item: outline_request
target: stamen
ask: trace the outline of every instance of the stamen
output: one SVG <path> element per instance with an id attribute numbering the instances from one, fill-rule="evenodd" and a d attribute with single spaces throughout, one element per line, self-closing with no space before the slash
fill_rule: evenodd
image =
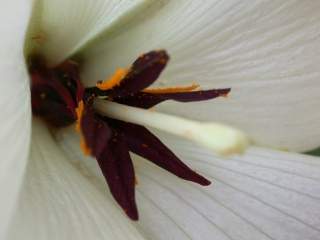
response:
<path id="1" fill-rule="evenodd" d="M 170 87 L 166 88 L 148 88 L 143 90 L 142 92 L 146 93 L 157 94 L 176 93 L 187 92 L 190 92 L 200 87 L 199 86 L 198 84 L 191 84 L 193 85 L 185 86 Z"/>
<path id="2" fill-rule="evenodd" d="M 82 134 L 80 137 L 80 147 L 82 151 L 85 156 L 89 156 L 91 154 L 91 150 L 86 143 L 85 139 Z"/>
<path id="3" fill-rule="evenodd" d="M 135 198 L 135 186 L 138 182 L 135 178 L 134 167 L 129 152 L 136 154 L 182 179 L 205 186 L 210 185 L 211 182 L 191 169 L 178 158 L 173 152 L 144 126 L 148 126 L 195 141 L 221 154 L 228 154 L 242 152 L 248 144 L 247 137 L 241 132 L 231 127 L 216 123 L 203 123 L 152 111 L 150 109 L 163 101 L 170 100 L 181 102 L 203 101 L 227 95 L 231 88 L 200 90 L 195 90 L 200 86 L 196 84 L 164 88 L 149 88 L 158 78 L 169 60 L 169 56 L 165 50 L 159 50 L 149 52 L 136 59 L 129 69 L 117 69 L 112 77 L 103 82 L 96 83 L 96 87 L 85 88 L 81 82 L 79 71 L 79 65 L 69 59 L 53 68 L 47 67 L 46 62 L 40 57 L 35 56 L 30 59 L 30 73 L 32 82 L 31 89 L 33 114 L 41 116 L 49 123 L 56 127 L 64 127 L 76 122 L 76 128 L 80 136 L 80 147 L 85 155 L 90 155 L 96 159 L 114 198 L 132 220 L 138 220 L 138 213 Z M 104 113 L 107 117 L 102 116 Z"/>
<path id="4" fill-rule="evenodd" d="M 83 115 L 84 107 L 84 102 L 82 101 L 81 100 L 78 104 L 77 108 L 75 109 L 77 116 L 77 120 L 76 125 L 75 127 L 76 131 L 80 133 L 80 147 L 82 151 L 86 156 L 90 155 L 91 151 L 91 150 L 86 143 L 85 139 L 81 130 L 81 120 Z"/>
<path id="5" fill-rule="evenodd" d="M 128 72 L 128 70 L 123 68 L 118 68 L 113 75 L 113 76 L 106 80 L 102 82 L 98 82 L 95 86 L 101 90 L 107 90 L 111 89 L 116 86 L 119 85 L 122 80 L 126 75 Z"/>
<path id="6" fill-rule="evenodd" d="M 117 103 L 100 99 L 96 99 L 94 105 L 94 106 L 100 113 L 112 118 L 124 121 L 155 128 L 191 140 L 211 149 L 217 153 L 225 155 L 237 153 L 242 153 L 247 147 L 249 142 L 246 135 L 240 131 L 231 127 L 217 123 L 209 122 L 211 123 L 204 123 L 186 119 L 157 112 L 145 110 L 140 108 L 131 107 Z"/>
<path id="7" fill-rule="evenodd" d="M 77 116 L 76 126 L 75 127 L 77 132 L 80 132 L 81 130 L 81 119 L 83 114 L 84 108 L 84 102 L 82 101 L 81 100 L 78 104 L 77 108 L 75 109 Z"/>

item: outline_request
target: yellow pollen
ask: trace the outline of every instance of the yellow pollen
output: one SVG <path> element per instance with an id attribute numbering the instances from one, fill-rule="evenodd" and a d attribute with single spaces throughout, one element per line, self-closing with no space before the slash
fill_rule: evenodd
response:
<path id="1" fill-rule="evenodd" d="M 76 130 L 77 132 L 81 132 L 81 119 L 83 114 L 84 108 L 84 104 L 82 100 L 78 103 L 78 104 L 77 108 L 75 110 L 77 115 Z"/>
<path id="2" fill-rule="evenodd" d="M 190 92 L 200 87 L 199 86 L 198 84 L 191 84 L 193 85 L 185 86 L 170 87 L 166 88 L 148 88 L 143 90 L 143 92 L 147 93 L 156 94 L 175 93 L 184 92 Z"/>
<path id="3" fill-rule="evenodd" d="M 111 89 L 116 86 L 119 85 L 128 72 L 128 69 L 120 68 L 118 68 L 113 75 L 113 76 L 106 80 L 102 82 L 97 83 L 96 86 L 98 88 L 101 90 L 107 90 Z"/>
<path id="4" fill-rule="evenodd" d="M 85 156 L 90 155 L 91 151 L 91 150 L 88 146 L 85 141 L 85 139 L 81 130 L 81 120 L 83 115 L 84 107 L 84 102 L 81 100 L 78 104 L 77 108 L 75 109 L 77 116 L 77 120 L 76 125 L 75 127 L 76 131 L 80 133 L 80 147 Z"/>
<path id="5" fill-rule="evenodd" d="M 83 154 L 87 156 L 91 154 L 91 150 L 87 145 L 83 136 L 81 136 L 80 141 L 80 147 L 83 153 Z"/>

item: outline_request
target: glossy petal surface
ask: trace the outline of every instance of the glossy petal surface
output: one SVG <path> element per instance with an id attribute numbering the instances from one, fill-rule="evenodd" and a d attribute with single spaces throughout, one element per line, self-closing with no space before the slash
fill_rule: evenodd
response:
<path id="1" fill-rule="evenodd" d="M 1 125 L 0 132 L 0 150 L 1 154 L 0 163 L 0 187 L 1 191 L 0 198 L 0 210 L 1 214 L 0 221 L 0 239 L 4 239 L 7 227 L 14 209 L 24 172 L 28 154 L 30 133 L 30 119 L 31 115 L 29 87 L 29 80 L 25 65 L 23 53 L 23 48 L 25 33 L 31 12 L 32 5 L 32 1 L 27 1 L 14 0 L 12 1 L 1 1 L 0 16 L 1 16 L 0 31 L 0 72 L 1 76 L 0 85 L 0 121 Z"/>
<path id="2" fill-rule="evenodd" d="M 57 144 L 45 125 L 39 120 L 35 119 L 33 125 L 32 146 L 27 173 L 19 203 L 16 213 L 11 226 L 10 237 L 7 239 L 28 239 L 32 240 L 55 239 L 116 239 L 114 240 L 127 239 L 134 240 L 143 238 L 131 223 L 129 219 L 121 213 L 113 203 L 108 198 L 107 192 L 105 188 L 99 188 L 94 179 L 85 174 L 85 170 L 80 168 L 75 165 L 70 164 L 66 155 Z"/>
<path id="3" fill-rule="evenodd" d="M 135 21 L 116 34 L 102 38 L 81 54 L 87 59 L 93 59 L 86 64 L 83 74 L 87 80 L 102 79 L 112 73 L 115 68 L 129 65 L 139 53 L 159 48 L 167 49 L 173 59 L 162 76 L 162 86 L 182 85 L 196 82 L 204 88 L 232 87 L 232 93 L 227 101 L 223 99 L 214 102 L 189 104 L 183 107 L 173 103 L 164 104 L 161 110 L 190 117 L 190 113 L 196 118 L 204 120 L 217 120 L 234 125 L 249 133 L 256 142 L 263 145 L 301 151 L 318 147 L 320 142 L 319 114 L 320 100 L 320 73 L 318 64 L 320 60 L 320 19 L 319 15 L 320 5 L 319 1 L 267 1 L 257 0 L 248 2 L 239 0 L 223 1 L 178 1 L 159 1 Z"/>
<path id="4" fill-rule="evenodd" d="M 179 143 L 170 141 L 174 151 L 181 152 L 180 156 L 185 159 L 203 174 L 209 177 L 215 184 L 204 189 L 200 189 L 195 186 L 178 183 L 164 173 L 156 172 L 149 166 L 141 161 L 137 168 L 137 173 L 141 183 L 137 188 L 138 192 L 137 197 L 140 204 L 141 219 L 140 226 L 145 231 L 156 239 L 165 239 L 169 237 L 176 239 L 210 239 L 215 236 L 219 239 L 304 239 L 310 239 L 315 240 L 319 239 L 320 206 L 319 199 L 319 176 L 320 166 L 317 158 L 312 158 L 305 156 L 255 149 L 250 150 L 246 156 L 229 159 L 221 159 L 204 150 L 196 149 L 189 143 Z M 156 228 L 150 223 L 155 221 L 161 223 Z M 170 229 L 173 231 L 164 231 L 164 229 Z M 169 234 L 159 234 L 164 232 Z"/>
<path id="5" fill-rule="evenodd" d="M 189 164 L 200 173 L 208 177 L 214 184 L 206 188 L 200 188 L 196 185 L 182 181 L 136 156 L 133 159 L 137 171 L 137 201 L 140 214 L 139 231 L 143 232 L 148 239 L 192 239 L 211 240 L 214 235 L 219 239 L 242 239 L 246 240 L 265 239 L 283 240 L 290 239 L 304 239 L 319 240 L 320 212 L 320 189 L 319 185 L 320 165 L 318 158 L 290 153 L 253 148 L 245 155 L 228 159 L 218 157 L 203 149 L 196 147 L 191 143 L 162 136 L 160 139 Z M 104 186 L 104 179 L 99 172 L 99 167 L 75 152 L 66 151 L 74 158 L 73 163 L 87 170 L 89 175 L 96 180 L 97 186 Z M 65 149 L 77 149 L 75 135 L 65 133 L 58 135 L 58 142 L 63 145 Z"/>
<path id="6" fill-rule="evenodd" d="M 67 1 L 61 0 L 38 0 L 36 5 L 37 13 L 33 14 L 32 25 L 29 36 L 29 50 L 34 50 L 44 55 L 51 65 L 59 63 L 69 57 L 74 53 L 85 45 L 93 38 L 97 37 L 101 31 L 114 31 L 125 22 L 129 21 L 132 15 L 136 14 L 142 8 L 149 3 L 143 0 L 126 1 L 100 0 L 91 1 L 81 0 L 71 0 Z"/>

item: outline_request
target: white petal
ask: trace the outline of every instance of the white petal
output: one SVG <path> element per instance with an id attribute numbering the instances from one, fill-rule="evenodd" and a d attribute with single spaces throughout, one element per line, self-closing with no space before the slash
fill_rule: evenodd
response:
<path id="1" fill-rule="evenodd" d="M 202 188 L 198 186 L 184 183 L 159 170 L 148 164 L 141 162 L 138 167 L 139 195 L 139 202 L 141 219 L 140 228 L 154 239 L 168 239 L 170 235 L 180 234 L 176 239 L 212 239 L 212 235 L 217 239 L 308 239 L 320 239 L 320 174 L 320 163 L 314 158 L 277 152 L 268 152 L 262 149 L 254 149 L 245 156 L 226 160 L 218 158 L 209 153 L 202 153 L 191 145 L 177 145 L 172 148 L 177 152 L 181 152 L 180 156 L 204 175 L 209 177 L 213 181 L 213 185 L 207 188 Z M 160 226 L 154 222 L 161 222 Z M 167 234 L 159 234 L 163 232 Z"/>
<path id="2" fill-rule="evenodd" d="M 134 158 L 136 168 L 138 184 L 137 189 L 137 201 L 140 218 L 137 229 L 151 239 L 197 239 L 201 240 L 222 239 L 247 240 L 251 239 L 296 240 L 305 239 L 320 240 L 320 162 L 318 158 L 302 155 L 256 148 L 250 149 L 246 155 L 225 159 L 218 157 L 203 149 L 197 148 L 191 143 L 162 138 L 167 145 L 187 163 L 199 172 L 213 181 L 212 186 L 204 187 L 183 181 L 138 157 Z M 73 152 L 77 156 L 75 161 L 86 169 L 87 173 L 103 185 L 104 181 L 96 165 L 85 159 L 78 153 Z M 64 133 L 58 137 L 60 144 L 64 144 L 66 149 L 69 153 L 77 148 L 76 137 L 68 133 Z"/>
<path id="3" fill-rule="evenodd" d="M 32 20 L 33 24 L 33 28 L 29 36 L 29 40 L 31 44 L 31 48 L 35 48 L 39 52 L 45 55 L 48 61 L 52 64 L 58 63 L 74 53 L 102 31 L 114 31 L 120 25 L 130 19 L 131 14 L 136 14 L 139 9 L 144 7 L 147 3 L 145 0 L 124 0 L 126 1 L 97 0 L 93 1 L 81 0 L 66 1 L 62 0 L 38 0 L 37 9 L 42 13 L 34 15 Z"/>
<path id="4" fill-rule="evenodd" d="M 32 6 L 31 1 L 11 0 L 13 1 L 1 1 L 0 16 L 1 23 L 0 24 L 0 84 L 0 121 L 1 125 L 0 130 L 0 150 L 1 154 L 0 163 L 0 187 L 1 191 L 0 198 L 0 210 L 1 214 L 0 221 L 0 239 L 4 239 L 4 235 L 8 226 L 19 190 L 25 167 L 28 154 L 30 129 L 30 118 L 31 114 L 30 109 L 29 82 L 23 55 L 23 47 L 25 34 Z"/>
<path id="5" fill-rule="evenodd" d="M 203 88 L 222 87 L 232 87 L 231 96 L 227 99 L 216 100 L 207 103 L 179 105 L 171 103 L 164 105 L 162 109 L 166 111 L 200 119 L 213 119 L 232 124 L 248 132 L 258 144 L 301 151 L 318 147 L 320 140 L 320 112 L 315 110 L 320 108 L 320 73 L 318 64 L 320 60 L 320 2 L 291 0 L 287 1 L 243 1 L 239 0 L 221 1 L 176 1 L 160 2 L 154 9 L 150 9 L 137 21 L 124 28 L 122 34 L 102 38 L 83 54 L 86 59 L 90 59 L 84 69 L 84 79 L 95 81 L 104 78 L 112 73 L 116 67 L 129 65 L 139 54 L 157 48 L 166 48 L 173 58 L 161 80 L 163 85 L 187 84 L 195 81 L 201 84 Z"/>
<path id="6" fill-rule="evenodd" d="M 38 120 L 34 120 L 33 126 L 32 147 L 24 187 L 16 213 L 14 220 L 11 226 L 10 239 L 30 239 L 34 240 L 51 239 L 111 239 L 143 239 L 135 228 L 127 218 L 114 205 L 108 198 L 105 193 L 106 189 L 99 189 L 89 176 L 85 176 L 81 174 L 81 169 L 77 169 L 69 163 L 66 157 L 54 140 L 45 125 Z"/>

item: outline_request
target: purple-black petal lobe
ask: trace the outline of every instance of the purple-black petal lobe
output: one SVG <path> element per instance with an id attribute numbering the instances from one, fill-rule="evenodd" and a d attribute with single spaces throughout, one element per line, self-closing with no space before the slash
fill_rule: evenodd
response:
<path id="1" fill-rule="evenodd" d="M 129 150 L 134 153 L 141 156 L 173 174 L 183 179 L 197 183 L 204 186 L 210 185 L 211 182 L 191 169 L 186 165 L 152 133 L 144 127 L 129 123 L 118 121 L 113 120 L 113 124 L 124 134 Z"/>
<path id="2" fill-rule="evenodd" d="M 55 68 L 48 68 L 41 58 L 35 58 L 30 61 L 31 91 L 31 99 L 33 114 L 43 117 L 50 124 L 57 127 L 63 127 L 72 124 L 76 119 L 75 108 L 76 108 L 78 99 L 81 99 L 84 90 L 81 83 L 78 75 L 75 75 L 78 70 L 76 65 L 69 60 Z M 73 68 L 73 75 L 67 80 L 66 78 L 71 70 Z"/>
<path id="3" fill-rule="evenodd" d="M 213 99 L 222 96 L 226 96 L 230 92 L 231 88 L 227 88 L 223 89 L 215 89 L 196 91 L 187 92 L 167 93 L 163 93 L 159 94 L 151 93 L 139 92 L 132 95 L 119 98 L 112 99 L 116 102 L 127 105 L 146 109 L 150 108 L 162 102 L 167 100 L 171 100 L 179 102 L 192 102 L 203 101 Z"/>
<path id="4" fill-rule="evenodd" d="M 169 61 L 169 57 L 165 50 L 159 50 L 157 51 L 151 51 L 142 55 L 134 62 L 130 68 L 128 73 L 120 83 L 119 85 L 110 90 L 103 91 L 95 87 L 87 89 L 87 92 L 95 94 L 101 96 L 108 96 L 112 98 L 118 98 L 130 95 L 141 91 L 149 86 L 156 81 L 159 76 L 166 66 L 167 62 Z"/>
<path id="5" fill-rule="evenodd" d="M 108 146 L 108 144 L 112 136 L 112 130 L 107 122 L 101 120 L 91 105 L 86 105 L 81 120 L 81 130 L 87 146 L 91 149 L 91 155 L 97 158 L 100 157 Z"/>
<path id="6" fill-rule="evenodd" d="M 135 200 L 135 178 L 134 169 L 127 144 L 122 135 L 116 132 L 115 131 L 111 140 L 108 145 L 97 159 L 98 163 L 105 178 L 108 184 L 111 193 L 116 201 L 120 205 L 127 215 L 127 216 L 133 220 L 138 220 L 138 213 Z"/>
<path id="7" fill-rule="evenodd" d="M 135 201 L 135 177 L 134 170 L 128 147 L 123 135 L 124 134 L 119 133 L 114 129 L 97 114 L 95 112 L 91 104 L 85 105 L 85 107 L 81 121 L 81 128 L 86 144 L 90 149 L 91 155 L 95 157 L 105 178 L 111 193 L 117 202 L 132 220 L 138 220 L 138 213 Z"/>

